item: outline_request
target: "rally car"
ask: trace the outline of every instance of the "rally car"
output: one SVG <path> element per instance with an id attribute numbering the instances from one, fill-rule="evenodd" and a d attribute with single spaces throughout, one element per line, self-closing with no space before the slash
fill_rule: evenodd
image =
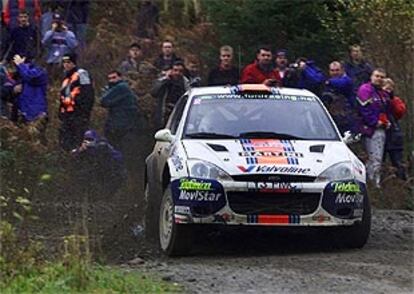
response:
<path id="1" fill-rule="evenodd" d="M 160 248 L 168 255 L 184 254 L 189 252 L 195 224 L 209 225 L 220 224 L 230 226 L 334 227 L 344 245 L 351 248 L 361 248 L 369 237 L 371 219 L 370 206 L 366 188 L 366 174 L 364 165 L 347 146 L 349 135 L 342 137 L 329 114 L 317 96 L 307 90 L 250 85 L 235 86 L 207 87 L 194 88 L 181 97 L 170 116 L 166 127 L 155 134 L 156 143 L 153 151 L 146 160 L 145 195 L 147 204 L 146 223 L 146 233 L 158 240 Z"/>

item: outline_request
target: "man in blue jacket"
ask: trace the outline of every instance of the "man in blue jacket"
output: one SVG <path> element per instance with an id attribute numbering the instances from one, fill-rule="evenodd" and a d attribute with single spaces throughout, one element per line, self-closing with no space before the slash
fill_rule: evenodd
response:
<path id="1" fill-rule="evenodd" d="M 353 133 L 357 133 L 356 124 L 356 113 L 357 115 L 355 95 L 353 89 L 353 83 L 351 78 L 346 75 L 343 64 L 338 61 L 333 61 L 329 66 L 329 72 L 330 78 L 325 83 L 325 90 L 322 96 L 322 100 L 327 107 L 340 131 L 342 135 L 345 131 L 350 131 Z"/>
<path id="2" fill-rule="evenodd" d="M 135 161 L 138 154 L 138 137 L 143 126 L 143 117 L 137 102 L 137 98 L 130 88 L 127 82 L 123 80 L 120 71 L 114 70 L 108 73 L 108 85 L 103 89 L 105 90 L 101 98 L 101 106 L 108 109 L 108 113 L 105 125 L 105 136 L 111 145 L 120 150 L 126 160 L 127 164 Z"/>
<path id="3" fill-rule="evenodd" d="M 48 114 L 47 103 L 47 89 L 48 77 L 46 71 L 42 68 L 27 60 L 19 55 L 15 55 L 12 60 L 16 66 L 17 71 L 20 78 L 20 84 L 15 86 L 15 93 L 19 94 L 17 98 L 17 106 L 21 120 L 29 126 L 29 128 L 33 134 L 38 133 L 42 143 L 46 142 L 45 134 Z"/>

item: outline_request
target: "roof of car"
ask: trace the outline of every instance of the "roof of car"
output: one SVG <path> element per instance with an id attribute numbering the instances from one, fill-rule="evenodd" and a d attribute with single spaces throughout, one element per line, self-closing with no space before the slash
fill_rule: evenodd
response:
<path id="1" fill-rule="evenodd" d="M 289 88 L 283 87 L 269 87 L 265 85 L 261 84 L 241 84 L 236 86 L 220 86 L 200 87 L 196 87 L 191 89 L 189 93 L 192 96 L 198 95 L 215 94 L 234 94 L 234 91 L 264 91 L 268 90 L 269 94 L 274 89 L 281 94 L 286 95 L 293 95 L 312 96 L 316 96 L 311 92 L 304 89 Z"/>

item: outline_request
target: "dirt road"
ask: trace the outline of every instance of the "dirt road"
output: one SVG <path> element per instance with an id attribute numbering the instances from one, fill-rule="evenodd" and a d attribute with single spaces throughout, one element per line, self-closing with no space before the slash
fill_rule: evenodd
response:
<path id="1" fill-rule="evenodd" d="M 353 250 L 335 249 L 317 233 L 307 234 L 291 234 L 283 232 L 277 234 L 265 232 L 258 233 L 241 231 L 239 232 L 205 235 L 197 241 L 197 250 L 192 257 L 169 259 L 148 260 L 137 268 L 158 272 L 164 279 L 182 284 L 189 293 L 331 293 L 335 292 L 350 293 L 412 293 L 414 289 L 414 253 L 413 230 L 414 212 L 374 210 L 371 235 L 368 243 L 363 249 Z"/>

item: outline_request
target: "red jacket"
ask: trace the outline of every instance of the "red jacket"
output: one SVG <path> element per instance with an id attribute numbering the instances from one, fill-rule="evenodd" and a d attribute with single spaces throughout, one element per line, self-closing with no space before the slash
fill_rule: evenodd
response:
<path id="1" fill-rule="evenodd" d="M 257 84 L 263 83 L 266 79 L 272 79 L 277 80 L 278 84 L 281 84 L 281 78 L 278 72 L 277 71 L 273 69 L 273 70 L 267 73 L 260 70 L 258 66 L 257 62 L 256 62 L 246 66 L 243 71 L 241 76 L 240 83 L 244 83 Z"/>
<path id="2" fill-rule="evenodd" d="M 390 101 L 391 110 L 394 116 L 398 121 L 400 119 L 405 115 L 406 111 L 406 106 L 403 100 L 400 98 L 396 96 L 394 96 Z"/>

